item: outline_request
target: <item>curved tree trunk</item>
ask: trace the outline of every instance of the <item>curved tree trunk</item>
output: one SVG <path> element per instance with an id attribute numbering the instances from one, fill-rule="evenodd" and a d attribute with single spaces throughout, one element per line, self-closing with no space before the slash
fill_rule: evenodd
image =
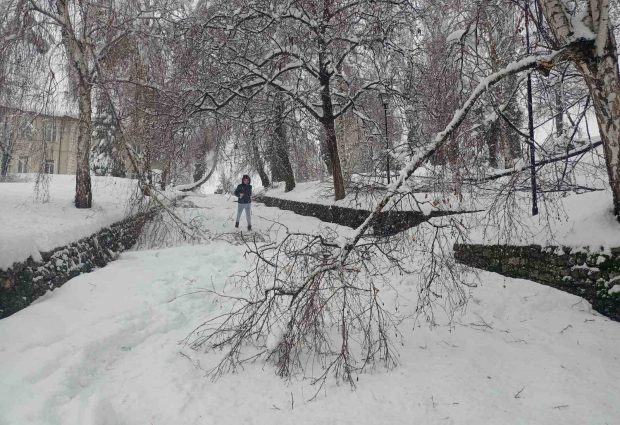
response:
<path id="1" fill-rule="evenodd" d="M 584 78 L 592 99 L 603 144 L 608 175 L 613 197 L 614 214 L 620 219 L 620 75 L 618 69 L 618 58 L 614 36 L 609 23 L 609 0 L 589 0 L 589 15 L 583 21 L 589 28 L 595 36 L 594 40 L 585 40 L 575 49 L 571 58 Z M 541 0 L 546 19 L 559 44 L 566 44 L 575 32 L 572 21 L 568 19 L 569 14 L 560 0 Z"/>
<path id="2" fill-rule="evenodd" d="M 210 179 L 217 167 L 220 151 L 220 144 L 216 145 L 212 163 L 210 169 L 207 169 L 207 162 L 206 153 L 202 169 L 202 175 L 192 183 L 175 186 L 174 189 L 185 192 L 193 191 L 197 189 Z"/>

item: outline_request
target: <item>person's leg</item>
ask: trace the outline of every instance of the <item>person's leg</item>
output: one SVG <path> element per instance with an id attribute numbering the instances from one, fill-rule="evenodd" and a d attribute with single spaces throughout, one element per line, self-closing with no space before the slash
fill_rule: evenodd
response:
<path id="1" fill-rule="evenodd" d="M 240 217 L 243 209 L 243 205 L 245 204 L 239 203 L 238 204 L 237 215 L 235 223 L 235 227 L 239 228 L 239 223 Z"/>
<path id="2" fill-rule="evenodd" d="M 249 203 L 247 204 L 246 205 L 245 211 L 246 215 L 246 219 L 248 227 L 248 230 L 251 230 L 251 204 Z"/>

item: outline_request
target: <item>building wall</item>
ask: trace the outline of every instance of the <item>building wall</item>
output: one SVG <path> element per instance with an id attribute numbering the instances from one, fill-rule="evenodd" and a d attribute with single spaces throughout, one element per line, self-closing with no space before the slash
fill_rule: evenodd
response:
<path id="1" fill-rule="evenodd" d="M 28 124 L 21 126 L 27 129 L 14 132 L 15 142 L 8 171 L 10 173 L 47 171 L 56 174 L 76 174 L 76 163 L 78 128 L 78 119 L 66 116 L 61 117 L 17 111 L 9 111 L 5 109 L 1 111 L 15 123 L 19 120 Z"/>
<path id="2" fill-rule="evenodd" d="M 347 112 L 336 120 L 336 134 L 342 169 L 347 180 L 353 173 L 362 172 L 367 162 L 365 156 L 369 155 L 366 145 L 369 138 L 364 131 L 363 124 L 360 119 L 351 112 Z"/>

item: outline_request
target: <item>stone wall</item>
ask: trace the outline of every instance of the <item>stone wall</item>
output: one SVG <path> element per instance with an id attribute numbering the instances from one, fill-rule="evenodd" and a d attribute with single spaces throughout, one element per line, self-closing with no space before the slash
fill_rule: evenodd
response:
<path id="1" fill-rule="evenodd" d="M 145 223 L 153 217 L 156 212 L 142 213 L 119 222 L 92 235 L 66 246 L 55 249 L 41 254 L 42 259 L 37 261 L 30 257 L 25 261 L 20 263 L 15 263 L 8 270 L 0 270 L 0 318 L 6 317 L 26 307 L 36 299 L 47 292 L 61 286 L 70 279 L 83 273 L 89 272 L 98 267 L 102 267 L 117 257 L 120 253 L 134 245 Z"/>
<path id="2" fill-rule="evenodd" d="M 267 206 L 274 207 L 295 212 L 296 214 L 315 217 L 322 221 L 328 222 L 355 228 L 362 224 L 370 214 L 369 210 L 356 209 L 330 205 L 325 205 L 301 202 L 265 196 L 257 197 L 252 198 L 256 201 L 263 203 Z M 386 211 L 381 213 L 372 227 L 372 231 L 374 235 L 381 236 L 393 235 L 399 232 L 418 225 L 434 217 L 463 213 L 464 212 L 433 211 L 429 216 L 417 211 Z"/>
<path id="3" fill-rule="evenodd" d="M 531 280 L 582 297 L 591 303 L 595 310 L 615 320 L 620 321 L 620 247 L 606 250 L 587 247 L 579 249 L 553 246 L 543 247 L 538 245 L 520 246 L 494 245 L 470 245 L 458 244 L 454 246 L 454 257 L 463 264 L 498 273 L 506 276 Z"/>

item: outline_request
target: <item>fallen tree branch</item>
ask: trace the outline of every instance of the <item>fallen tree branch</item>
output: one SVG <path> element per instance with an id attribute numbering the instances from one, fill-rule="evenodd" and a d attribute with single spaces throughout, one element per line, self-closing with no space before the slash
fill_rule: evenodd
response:
<path id="1" fill-rule="evenodd" d="M 584 154 L 602 145 L 602 141 L 598 141 L 585 147 L 576 149 L 562 155 L 552 157 L 536 162 L 535 167 L 538 168 L 548 164 L 560 161 Z M 494 180 L 517 173 L 521 171 L 528 170 L 531 168 L 531 164 L 518 167 L 514 167 L 498 173 L 483 177 L 479 179 L 469 178 L 464 180 L 471 182 L 485 182 Z"/>

